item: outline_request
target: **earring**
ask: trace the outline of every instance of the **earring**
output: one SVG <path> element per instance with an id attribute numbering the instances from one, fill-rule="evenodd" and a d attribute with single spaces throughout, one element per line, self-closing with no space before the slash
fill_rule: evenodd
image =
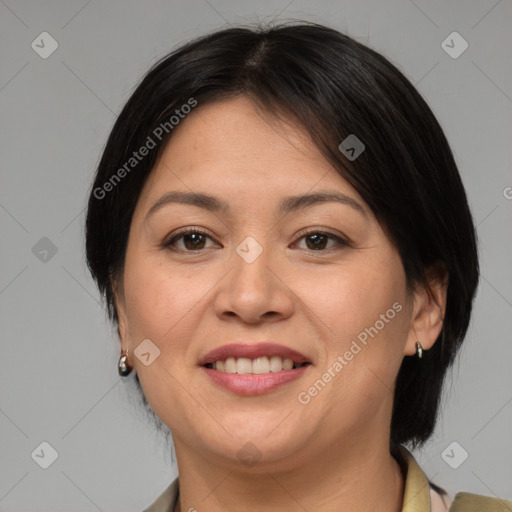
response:
<path id="1" fill-rule="evenodd" d="M 132 367 L 128 364 L 127 359 L 128 361 L 128 349 L 124 355 L 121 351 L 121 356 L 118 363 L 118 372 L 120 376 L 124 377 L 128 375 L 129 375 L 132 370 Z"/>
<path id="2" fill-rule="evenodd" d="M 423 350 L 421 343 L 418 340 L 416 343 L 416 346 L 418 358 L 422 358 Z"/>

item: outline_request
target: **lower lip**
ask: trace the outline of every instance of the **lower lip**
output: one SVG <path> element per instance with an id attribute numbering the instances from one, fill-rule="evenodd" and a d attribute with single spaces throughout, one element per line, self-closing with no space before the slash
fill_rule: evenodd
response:
<path id="1" fill-rule="evenodd" d="M 304 373 L 310 365 L 306 365 L 292 370 L 285 370 L 258 375 L 252 374 L 236 374 L 224 372 L 209 368 L 203 367 L 207 374 L 215 383 L 224 388 L 237 394 L 246 395 L 252 395 L 263 394 L 272 391 L 289 382 L 299 379 Z"/>

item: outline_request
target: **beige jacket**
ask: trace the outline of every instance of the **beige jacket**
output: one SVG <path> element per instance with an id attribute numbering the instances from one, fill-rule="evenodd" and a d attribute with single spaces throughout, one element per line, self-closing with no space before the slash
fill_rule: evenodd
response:
<path id="1" fill-rule="evenodd" d="M 504 500 L 466 492 L 459 492 L 453 497 L 439 494 L 431 487 L 425 474 L 421 469 L 414 457 L 405 447 L 401 446 L 403 460 L 401 465 L 406 474 L 402 512 L 512 512 L 512 502 Z M 142 512 L 173 512 L 179 496 L 179 480 L 177 477 L 153 503 Z"/>

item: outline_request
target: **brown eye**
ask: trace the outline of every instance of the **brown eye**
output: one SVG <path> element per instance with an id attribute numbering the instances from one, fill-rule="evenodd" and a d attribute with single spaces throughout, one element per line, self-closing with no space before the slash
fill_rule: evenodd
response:
<path id="1" fill-rule="evenodd" d="M 306 237 L 305 236 L 308 248 L 314 250 L 325 249 L 325 247 L 329 237 L 326 236 L 321 234 L 313 234 Z M 307 242 L 311 242 L 310 244 Z"/>
<path id="2" fill-rule="evenodd" d="M 300 240 L 305 239 L 306 241 L 306 249 L 314 251 L 324 251 L 335 248 L 336 245 L 348 247 L 349 243 L 343 239 L 339 237 L 329 233 L 317 231 L 311 231 L 303 235 Z M 335 242 L 335 246 L 327 247 L 328 241 L 331 240 Z"/>
<path id="3" fill-rule="evenodd" d="M 196 229 L 189 229 L 191 230 L 183 231 L 175 235 L 163 244 L 164 247 L 173 250 L 189 252 L 199 251 L 205 248 L 205 243 L 207 238 L 211 240 L 211 237 L 204 232 Z M 183 243 L 183 247 L 176 247 L 177 243 L 182 239 Z"/>
<path id="4" fill-rule="evenodd" d="M 203 248 L 205 240 L 204 235 L 196 233 L 191 233 L 189 234 L 182 235 L 184 245 L 188 250 L 201 249 Z"/>

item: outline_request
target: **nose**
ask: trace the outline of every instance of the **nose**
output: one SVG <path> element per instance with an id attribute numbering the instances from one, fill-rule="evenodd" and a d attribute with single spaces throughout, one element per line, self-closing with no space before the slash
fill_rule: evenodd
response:
<path id="1" fill-rule="evenodd" d="M 239 252 L 233 251 L 231 270 L 222 282 L 215 299 L 215 311 L 218 317 L 223 320 L 237 321 L 252 324 L 257 324 L 263 322 L 275 322 L 288 318 L 293 314 L 294 306 L 294 294 L 292 290 L 283 265 L 285 265 L 284 259 L 280 258 L 268 247 L 259 246 L 264 250 L 254 258 L 255 252 L 247 258 L 244 249 L 256 250 L 250 244 L 238 246 Z"/>

